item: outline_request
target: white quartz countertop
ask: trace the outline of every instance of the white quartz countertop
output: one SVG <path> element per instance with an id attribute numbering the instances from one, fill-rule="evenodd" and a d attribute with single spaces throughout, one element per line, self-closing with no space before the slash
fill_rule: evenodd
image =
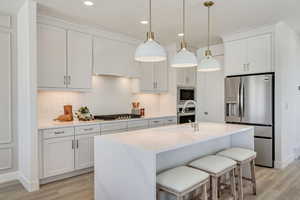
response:
<path id="1" fill-rule="evenodd" d="M 179 125 L 175 125 L 163 127 L 140 130 L 123 133 L 109 135 L 97 136 L 94 138 L 97 140 L 112 140 L 119 143 L 130 145 L 143 150 L 150 151 L 155 153 L 159 153 L 172 150 L 199 143 L 217 139 L 244 132 L 249 132 L 254 131 L 254 127 L 250 126 L 240 125 L 227 124 L 223 123 L 217 123 L 199 122 L 199 132 L 195 132 L 193 128 L 189 124 Z"/>
<path id="2" fill-rule="evenodd" d="M 39 130 L 46 129 L 61 128 L 77 126 L 92 125 L 108 123 L 114 123 L 131 121 L 138 120 L 146 120 L 160 118 L 172 117 L 176 117 L 176 115 L 171 115 L 157 114 L 155 115 L 148 115 L 144 117 L 140 118 L 129 119 L 125 120 L 115 120 L 109 121 L 99 120 L 85 121 L 81 121 L 75 120 L 71 122 L 62 122 L 50 120 L 40 120 L 38 123 L 38 128 Z"/>

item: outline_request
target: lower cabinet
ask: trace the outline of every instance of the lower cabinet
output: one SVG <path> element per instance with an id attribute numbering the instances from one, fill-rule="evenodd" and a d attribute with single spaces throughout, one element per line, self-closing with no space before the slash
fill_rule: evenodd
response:
<path id="1" fill-rule="evenodd" d="M 41 154 L 39 155 L 40 163 L 40 178 L 46 182 L 53 178 L 57 180 L 64 177 L 62 175 L 69 173 L 71 177 L 73 171 L 74 172 L 90 168 L 94 166 L 94 137 L 101 134 L 102 135 L 120 133 L 135 130 L 169 125 L 177 123 L 177 119 L 174 115 L 173 117 L 168 117 L 123 121 L 110 122 L 93 125 L 86 125 L 70 127 L 40 130 L 40 141 L 39 146 Z"/>
<path id="2" fill-rule="evenodd" d="M 94 163 L 94 136 L 98 135 L 96 134 L 88 134 L 90 135 L 85 135 L 75 136 L 75 168 L 76 170 L 83 169 L 91 167 L 93 167 Z"/>
<path id="3" fill-rule="evenodd" d="M 49 177 L 62 174 L 73 171 L 74 169 L 74 138 L 73 136 L 71 137 L 53 138 L 44 140 L 43 143 L 43 170 L 44 172 L 43 177 Z"/>

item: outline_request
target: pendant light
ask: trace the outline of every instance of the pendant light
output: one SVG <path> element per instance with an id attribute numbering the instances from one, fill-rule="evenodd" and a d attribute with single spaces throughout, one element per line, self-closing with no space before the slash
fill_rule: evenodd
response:
<path id="1" fill-rule="evenodd" d="M 180 49 L 174 57 L 172 62 L 171 65 L 173 67 L 177 68 L 181 68 L 194 67 L 198 65 L 197 60 L 195 54 L 191 52 L 187 49 L 187 44 L 185 40 L 185 0 L 183 0 L 183 5 L 182 9 L 183 13 L 182 20 L 183 18 L 183 31 L 183 35 L 181 43 L 181 47 Z"/>
<path id="2" fill-rule="evenodd" d="M 214 4 L 214 2 L 212 1 L 206 1 L 208 2 L 204 2 L 204 6 L 208 8 L 208 48 L 205 52 L 205 56 L 201 61 L 198 67 L 198 71 L 203 72 L 217 71 L 221 69 L 220 63 L 214 58 L 213 59 L 212 53 L 210 49 L 210 9 Z"/>
<path id="3" fill-rule="evenodd" d="M 154 32 L 152 32 L 152 0 L 149 0 L 149 32 L 147 32 L 147 37 L 146 41 L 139 45 L 136 50 L 135 55 L 135 60 L 141 62 L 160 62 L 166 60 L 167 56 L 166 52 L 162 46 L 157 42 L 154 39 Z"/>

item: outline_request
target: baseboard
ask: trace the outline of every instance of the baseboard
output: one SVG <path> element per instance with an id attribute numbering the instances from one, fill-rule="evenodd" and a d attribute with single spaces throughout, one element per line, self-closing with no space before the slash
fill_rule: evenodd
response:
<path id="1" fill-rule="evenodd" d="M 21 183 L 28 192 L 38 191 L 39 189 L 39 183 L 38 179 L 37 181 L 29 181 L 23 174 L 19 172 L 19 174 L 18 178 Z"/>
<path id="2" fill-rule="evenodd" d="M 299 158 L 299 156 L 294 154 L 291 155 L 286 159 L 283 161 L 275 161 L 274 163 L 274 167 L 277 169 L 283 169 L 290 165 L 292 163 Z"/>
<path id="3" fill-rule="evenodd" d="M 18 172 L 19 171 L 14 171 L 16 172 L 4 173 L 6 174 L 0 174 L 0 184 L 3 183 L 11 181 L 18 180 L 19 177 Z"/>

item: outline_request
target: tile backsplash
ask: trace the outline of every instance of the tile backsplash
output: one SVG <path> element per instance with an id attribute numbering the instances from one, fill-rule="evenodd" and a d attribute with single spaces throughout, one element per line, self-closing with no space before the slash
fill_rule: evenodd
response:
<path id="1" fill-rule="evenodd" d="M 58 115 L 63 114 L 63 106 L 68 104 L 73 105 L 73 110 L 74 114 L 81 106 L 88 106 L 92 114 L 106 114 L 127 113 L 131 112 L 131 101 L 139 101 L 146 110 L 146 114 L 151 115 L 159 113 L 160 99 L 160 95 L 150 94 L 143 94 L 133 95 L 131 91 L 131 80 L 126 78 L 121 78 L 101 76 L 93 76 L 93 89 L 88 92 L 55 91 L 38 91 L 38 114 L 39 120 L 51 120 L 57 117 Z"/>

